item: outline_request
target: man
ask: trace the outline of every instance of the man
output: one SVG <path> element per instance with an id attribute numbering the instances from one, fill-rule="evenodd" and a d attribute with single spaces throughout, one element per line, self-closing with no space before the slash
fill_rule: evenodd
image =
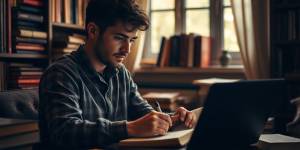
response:
<path id="1" fill-rule="evenodd" d="M 41 142 L 47 146 L 71 148 L 82 148 L 105 147 L 112 144 L 129 137 L 144 137 L 162 135 L 166 134 L 168 130 L 176 120 L 184 122 L 187 127 L 193 127 L 196 119 L 193 113 L 183 108 L 179 108 L 173 117 L 163 113 L 155 111 L 147 102 L 143 100 L 137 90 L 137 86 L 131 78 L 130 74 L 122 64 L 129 52 L 132 45 L 137 38 L 137 30 L 145 31 L 149 25 L 148 18 L 133 0 L 91 0 L 86 10 L 86 29 L 87 37 L 86 44 L 82 46 L 75 52 L 58 60 L 47 69 L 41 79 L 39 92 L 40 100 L 39 110 L 40 116 L 40 128 Z"/>

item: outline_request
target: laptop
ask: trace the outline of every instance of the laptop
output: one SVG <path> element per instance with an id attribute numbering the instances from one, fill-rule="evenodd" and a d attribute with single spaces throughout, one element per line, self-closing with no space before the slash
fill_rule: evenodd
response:
<path id="1" fill-rule="evenodd" d="M 225 148 L 225 147 L 232 148 L 248 146 L 257 142 L 264 128 L 265 123 L 267 120 L 284 101 L 286 98 L 286 82 L 282 79 L 274 79 L 270 80 L 241 81 L 230 83 L 217 83 L 211 86 L 205 101 L 203 111 L 200 117 L 187 148 L 188 150 L 193 149 L 202 149 Z"/>

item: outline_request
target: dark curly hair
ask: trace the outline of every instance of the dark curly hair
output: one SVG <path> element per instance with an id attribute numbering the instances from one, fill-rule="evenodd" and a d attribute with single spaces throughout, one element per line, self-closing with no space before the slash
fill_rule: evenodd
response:
<path id="1" fill-rule="evenodd" d="M 133 27 L 131 28 L 126 28 L 130 31 L 132 31 L 136 29 L 143 31 L 147 30 L 149 27 L 149 19 L 143 10 L 141 10 L 135 1 L 136 0 L 90 0 L 90 1 L 86 9 L 86 27 L 88 23 L 93 22 L 100 27 L 102 33 L 103 32 L 105 31 L 107 27 L 112 26 L 118 21 L 121 21 L 122 23 L 129 24 Z"/>

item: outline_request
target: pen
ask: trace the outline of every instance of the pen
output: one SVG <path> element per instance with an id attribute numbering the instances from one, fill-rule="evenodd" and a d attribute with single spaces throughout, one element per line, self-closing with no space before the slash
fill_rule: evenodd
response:
<path id="1" fill-rule="evenodd" d="M 156 108 L 158 112 L 162 112 L 160 105 L 158 101 L 155 101 Z"/>

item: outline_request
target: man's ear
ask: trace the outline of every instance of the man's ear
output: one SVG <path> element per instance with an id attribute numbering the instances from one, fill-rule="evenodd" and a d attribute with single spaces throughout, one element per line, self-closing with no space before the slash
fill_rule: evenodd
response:
<path id="1" fill-rule="evenodd" d="M 95 23 L 91 22 L 89 24 L 88 22 L 87 28 L 88 38 L 91 39 L 96 39 L 98 37 L 99 31 L 98 27 Z"/>

